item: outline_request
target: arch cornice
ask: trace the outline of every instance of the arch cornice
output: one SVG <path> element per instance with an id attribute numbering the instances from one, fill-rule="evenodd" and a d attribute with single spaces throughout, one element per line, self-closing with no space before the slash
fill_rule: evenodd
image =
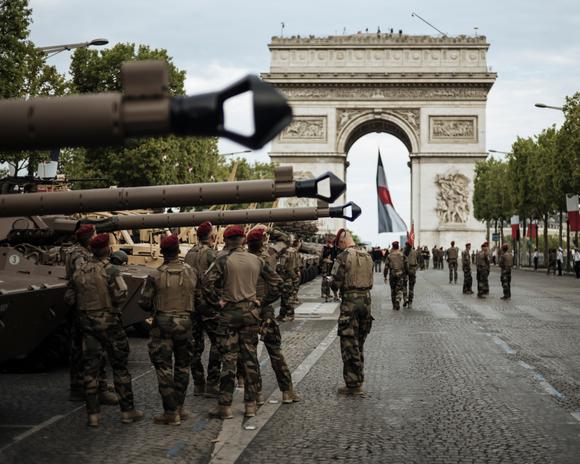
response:
<path id="1" fill-rule="evenodd" d="M 410 153 L 416 153 L 420 151 L 420 119 L 419 110 L 415 109 L 399 109 L 395 110 L 383 109 L 359 109 L 361 110 L 347 109 L 337 118 L 338 122 L 336 148 L 338 153 L 347 153 L 353 143 L 361 137 L 372 132 L 385 132 L 393 135 L 400 139 L 406 146 Z M 341 125 L 341 119 L 347 121 Z"/>

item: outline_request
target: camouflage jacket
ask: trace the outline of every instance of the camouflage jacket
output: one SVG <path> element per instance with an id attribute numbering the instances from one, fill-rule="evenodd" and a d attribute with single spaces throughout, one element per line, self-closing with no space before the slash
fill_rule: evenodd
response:
<path id="1" fill-rule="evenodd" d="M 110 263 L 108 257 L 98 258 L 93 256 L 90 260 L 85 262 L 78 267 L 72 277 L 74 287 L 79 310 L 91 311 L 92 310 L 112 310 L 117 311 L 126 301 L 128 292 L 128 288 L 121 274 L 120 270 L 117 266 Z M 86 272 L 89 268 L 100 270 L 104 270 L 106 277 L 106 288 L 102 289 L 99 283 L 95 284 L 90 274 Z"/>
<path id="2" fill-rule="evenodd" d="M 201 242 L 190 249 L 187 253 L 184 259 L 187 264 L 193 268 L 196 273 L 198 278 L 195 295 L 196 304 L 200 304 L 202 296 L 201 287 L 201 281 L 202 277 L 210 266 L 216 259 L 216 252 L 207 242 Z"/>

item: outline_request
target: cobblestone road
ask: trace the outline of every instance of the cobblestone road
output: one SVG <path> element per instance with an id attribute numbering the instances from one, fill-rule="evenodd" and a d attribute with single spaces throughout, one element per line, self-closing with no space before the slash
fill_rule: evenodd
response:
<path id="1" fill-rule="evenodd" d="M 0 374 L 0 463 L 144 463 L 187 462 L 290 463 L 307 462 L 448 463 L 580 463 L 580 285 L 576 279 L 551 277 L 527 272 L 514 273 L 511 302 L 500 301 L 499 272 L 491 272 L 491 296 L 484 300 L 462 296 L 461 285 L 447 285 L 447 271 L 428 271 L 419 273 L 413 310 L 391 311 L 388 289 L 377 276 L 373 297 L 374 326 L 366 346 L 366 398 L 344 398 L 335 393 L 342 383 L 340 355 L 335 323 L 337 303 L 320 304 L 318 282 L 307 285 L 301 291 L 302 304 L 297 321 L 284 324 L 285 354 L 304 400 L 294 405 L 282 405 L 265 350 L 261 355 L 265 393 L 270 399 L 255 418 L 245 422 L 239 401 L 235 419 L 224 422 L 206 417 L 214 401 L 188 395 L 186 405 L 194 416 L 180 427 L 153 426 L 151 416 L 160 409 L 160 400 L 146 351 L 146 340 L 131 339 L 131 366 L 138 406 L 146 411 L 147 420 L 128 426 L 120 425 L 117 408 L 106 407 L 101 429 L 87 430 L 84 409 L 67 401 L 67 375 L 65 369 L 43 374 Z"/>

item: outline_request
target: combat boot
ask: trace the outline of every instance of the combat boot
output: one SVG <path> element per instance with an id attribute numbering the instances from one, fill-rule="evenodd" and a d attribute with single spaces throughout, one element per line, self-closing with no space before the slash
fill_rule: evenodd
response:
<path id="1" fill-rule="evenodd" d="M 121 422 L 124 424 L 129 424 L 137 421 L 143 419 L 144 415 L 143 411 L 142 411 L 134 409 L 133 410 L 127 411 L 123 411 L 121 414 Z"/>
<path id="2" fill-rule="evenodd" d="M 179 415 L 181 420 L 184 421 L 189 419 L 190 415 L 185 409 L 184 406 L 181 406 L 177 411 Z"/>
<path id="3" fill-rule="evenodd" d="M 100 423 L 101 416 L 99 412 L 95 414 L 89 414 L 88 417 L 87 426 L 95 428 L 99 427 Z"/>
<path id="4" fill-rule="evenodd" d="M 340 394 L 350 396 L 363 396 L 364 392 L 361 386 L 351 387 L 346 386 L 338 388 L 338 392 Z"/>
<path id="5" fill-rule="evenodd" d="M 118 397 L 116 393 L 109 390 L 101 390 L 98 394 L 99 403 L 103 405 L 118 405 L 119 401 Z"/>
<path id="6" fill-rule="evenodd" d="M 262 392 L 261 391 L 256 393 L 256 405 L 258 406 L 262 406 L 265 402 L 265 400 Z"/>
<path id="7" fill-rule="evenodd" d="M 179 426 L 181 423 L 181 418 L 178 412 L 165 412 L 154 417 L 153 420 L 155 424 L 164 425 L 170 425 Z"/>
<path id="8" fill-rule="evenodd" d="M 194 396 L 203 396 L 205 392 L 206 388 L 206 385 L 204 384 L 195 384 L 194 386 L 194 390 L 193 392 Z"/>
<path id="9" fill-rule="evenodd" d="M 257 408 L 256 401 L 248 401 L 250 402 L 245 402 L 245 417 L 252 417 L 256 416 Z"/>
<path id="10" fill-rule="evenodd" d="M 207 384 L 205 390 L 204 397 L 209 398 L 216 398 L 218 397 L 220 392 L 219 387 L 218 385 Z"/>
<path id="11" fill-rule="evenodd" d="M 222 405 L 218 404 L 216 408 L 216 409 L 210 411 L 209 414 L 210 417 L 222 419 L 232 419 L 233 417 L 231 406 Z"/>
<path id="12" fill-rule="evenodd" d="M 284 404 L 288 404 L 301 401 L 301 397 L 291 388 L 290 390 L 282 392 L 282 403 Z"/>

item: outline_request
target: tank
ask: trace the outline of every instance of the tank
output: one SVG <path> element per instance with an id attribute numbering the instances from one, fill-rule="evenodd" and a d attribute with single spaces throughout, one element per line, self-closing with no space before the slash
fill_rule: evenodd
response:
<path id="1" fill-rule="evenodd" d="M 64 216 L 39 216 L 0 219 L 0 235 L 3 245 L 0 249 L 0 338 L 0 362 L 25 356 L 34 351 L 49 335 L 54 335 L 41 350 L 55 359 L 63 356 L 66 347 L 58 339 L 61 335 L 55 332 L 65 321 L 68 308 L 63 302 L 63 295 L 66 288 L 64 262 L 64 251 L 76 228 L 83 223 L 93 223 L 98 232 L 110 232 L 127 229 L 176 227 L 181 226 L 194 226 L 208 220 L 214 224 L 273 222 L 297 220 L 312 220 L 325 217 L 338 217 L 353 221 L 360 215 L 360 208 L 352 202 L 341 206 L 330 206 L 322 203 L 316 207 L 215 211 L 205 211 L 190 213 L 150 214 L 111 217 L 103 220 L 74 219 Z M 129 297 L 122 310 L 124 325 L 129 326 L 142 322 L 148 315 L 140 310 L 136 302 L 141 285 L 151 271 L 147 266 L 123 266 L 123 274 L 129 287 Z"/>

